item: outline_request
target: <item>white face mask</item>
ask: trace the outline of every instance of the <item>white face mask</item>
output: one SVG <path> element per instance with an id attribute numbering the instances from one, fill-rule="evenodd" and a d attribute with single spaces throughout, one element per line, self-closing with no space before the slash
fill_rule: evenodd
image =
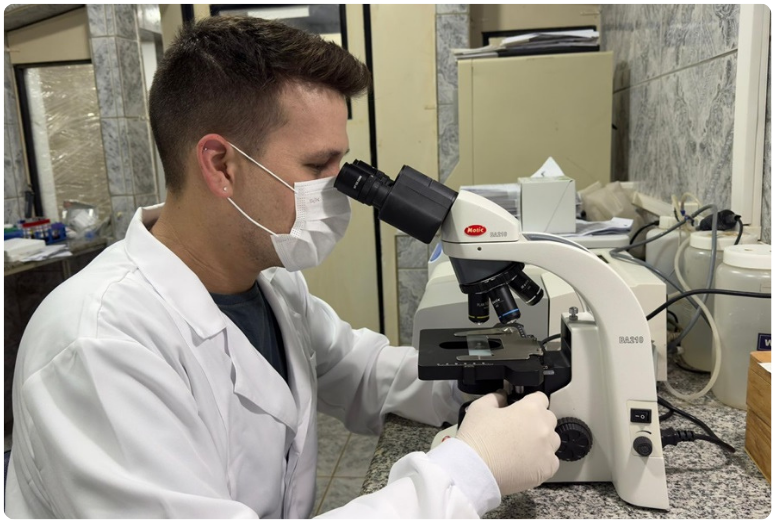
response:
<path id="1" fill-rule="evenodd" d="M 330 253 L 336 244 L 344 235 L 349 223 L 351 213 L 349 198 L 334 188 L 335 177 L 331 177 L 303 182 L 296 182 L 292 187 L 268 169 L 235 146 L 230 144 L 237 151 L 283 184 L 295 193 L 295 201 L 296 219 L 289 234 L 278 234 L 265 227 L 250 217 L 230 198 L 227 199 L 236 209 L 252 223 L 270 234 L 272 242 L 282 264 L 289 271 L 297 271 L 318 266 Z"/>

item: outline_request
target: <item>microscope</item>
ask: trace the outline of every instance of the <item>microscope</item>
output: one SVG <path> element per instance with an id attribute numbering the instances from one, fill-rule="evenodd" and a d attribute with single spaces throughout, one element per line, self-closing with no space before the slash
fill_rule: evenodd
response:
<path id="1" fill-rule="evenodd" d="M 612 482 L 621 499 L 636 506 L 669 509 L 660 429 L 650 332 L 644 313 L 628 285 L 605 262 L 584 249 L 564 241 L 531 241 L 522 233 L 519 221 L 498 205 L 478 195 L 465 191 L 458 193 L 405 165 L 394 180 L 366 163 L 357 160 L 342 167 L 334 186 L 351 198 L 377 209 L 379 219 L 428 244 L 440 229 L 441 246 L 450 261 L 462 292 L 468 296 L 469 320 L 476 325 L 486 322 L 491 303 L 500 323 L 487 329 L 422 329 L 419 340 L 419 378 L 423 380 L 456 380 L 461 391 L 481 395 L 504 387 L 504 379 L 514 387 L 510 402 L 536 391 L 544 391 L 559 422 L 556 428 L 562 443 L 557 453 L 561 464 L 551 483 Z M 530 306 L 542 299 L 542 289 L 524 273 L 525 263 L 538 266 L 557 275 L 575 289 L 588 310 L 573 308 L 562 316 L 559 346 L 541 343 L 518 323 L 521 313 L 513 294 Z"/>

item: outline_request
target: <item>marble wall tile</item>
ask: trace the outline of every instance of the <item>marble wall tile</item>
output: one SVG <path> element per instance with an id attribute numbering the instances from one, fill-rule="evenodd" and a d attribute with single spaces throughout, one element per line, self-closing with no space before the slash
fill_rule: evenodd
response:
<path id="1" fill-rule="evenodd" d="M 602 4 L 600 12 L 600 25 L 599 29 L 601 50 L 609 51 L 618 42 L 620 35 L 619 36 L 615 25 L 616 21 L 616 17 L 621 6 L 616 5 Z"/>
<path id="2" fill-rule="evenodd" d="M 445 183 L 459 161 L 459 131 L 458 108 L 457 104 L 444 104 L 438 106 L 438 124 L 439 142 L 438 146 L 439 156 L 439 170 L 440 182 Z"/>
<path id="3" fill-rule="evenodd" d="M 620 24 L 621 12 L 624 6 L 620 5 L 601 5 L 601 11 L 600 44 L 601 51 L 611 51 L 613 55 L 614 74 L 613 75 L 613 87 L 615 91 L 622 88 L 626 85 L 625 78 L 629 81 L 629 75 L 628 70 L 629 66 L 627 53 L 629 46 L 630 33 L 621 29 L 619 25 Z"/>
<path id="4" fill-rule="evenodd" d="M 140 58 L 140 49 L 137 41 L 124 38 L 116 38 L 116 42 L 118 51 L 118 60 L 120 72 L 124 112 L 124 116 L 133 117 L 146 117 L 145 100 L 145 92 L 143 84 L 142 69 Z"/>
<path id="5" fill-rule="evenodd" d="M 623 93 L 625 97 L 629 96 L 627 125 L 628 147 L 628 179 L 641 181 L 641 189 L 651 193 L 656 189 L 655 184 L 659 184 L 661 178 L 657 172 L 658 138 L 662 132 L 658 118 L 660 81 L 653 81 L 629 89 Z"/>
<path id="6" fill-rule="evenodd" d="M 436 16 L 437 90 L 438 104 L 457 104 L 457 65 L 451 49 L 468 47 L 469 37 L 469 17 L 465 14 L 457 14 L 453 15 Z"/>
<path id="7" fill-rule="evenodd" d="M 721 208 L 730 206 L 736 64 L 737 58 L 734 54 L 671 74 L 661 79 L 659 106 L 660 127 L 657 179 L 645 181 L 650 188 L 649 193 L 670 202 L 670 194 L 694 193 L 703 203 L 716 203 Z"/>
<path id="8" fill-rule="evenodd" d="M 11 148 L 9 142 L 9 130 L 10 126 L 6 125 L 4 127 L 4 196 L 5 198 L 17 196 L 16 181 Z"/>
<path id="9" fill-rule="evenodd" d="M 21 213 L 20 198 L 4 198 L 4 223 L 16 223 L 21 217 Z"/>
<path id="10" fill-rule="evenodd" d="M 396 236 L 396 242 L 397 264 L 397 269 L 419 269 L 427 267 L 428 257 L 428 246 L 425 244 L 409 236 Z"/>
<path id="11" fill-rule="evenodd" d="M 123 115 L 123 102 L 121 98 L 121 86 L 118 71 L 118 64 L 115 38 L 109 37 L 91 38 L 92 59 L 101 117 L 115 117 Z"/>
<path id="12" fill-rule="evenodd" d="M 771 229 L 772 225 L 771 202 L 772 195 L 771 176 L 771 150 L 772 146 L 771 141 L 771 67 L 768 68 L 767 91 L 767 96 L 765 126 L 764 153 L 763 172 L 762 205 L 762 214 L 761 218 L 762 228 L 762 242 L 771 243 Z"/>
<path id="13" fill-rule="evenodd" d="M 108 36 L 107 25 L 105 15 L 106 6 L 103 4 L 86 4 L 89 29 L 90 37 Z"/>
<path id="14" fill-rule="evenodd" d="M 4 120 L 5 124 L 19 124 L 16 103 L 16 96 L 14 88 L 15 82 L 15 78 L 7 46 L 6 47 L 4 53 Z"/>
<path id="15" fill-rule="evenodd" d="M 111 4 L 104 4 L 105 11 L 106 27 L 106 34 L 114 37 L 117 33 L 116 26 L 115 6 Z"/>
<path id="16" fill-rule="evenodd" d="M 469 13 L 469 4 L 436 4 L 436 14 L 442 14 Z"/>
<path id="17" fill-rule="evenodd" d="M 104 150 L 109 192 L 112 196 L 128 194 L 123 168 L 121 144 L 120 138 L 119 119 L 113 118 L 103 118 L 101 121 L 101 129 L 103 146 Z"/>
<path id="18" fill-rule="evenodd" d="M 709 59 L 737 48 L 739 25 L 739 5 L 729 4 L 670 4 L 661 6 L 663 27 L 662 36 L 662 71 L 667 72 Z"/>
<path id="19" fill-rule="evenodd" d="M 113 208 L 114 234 L 116 240 L 120 240 L 124 238 L 125 234 L 135 210 L 133 197 L 129 196 L 120 196 L 111 198 Z"/>
<path id="20" fill-rule="evenodd" d="M 19 126 L 13 125 L 6 126 L 9 146 L 9 150 L 3 154 L 10 155 L 10 160 L 13 168 L 11 173 L 15 180 L 16 192 L 15 196 L 23 196 L 28 184 L 27 181 L 27 172 L 24 160 L 21 138 L 21 131 Z"/>
<path id="21" fill-rule="evenodd" d="M 614 78 L 614 90 L 639 84 L 656 77 L 661 73 L 660 66 L 660 38 L 663 4 L 618 4 L 617 10 L 614 14 L 614 29 L 619 37 L 613 44 L 615 55 Z"/>
<path id="22" fill-rule="evenodd" d="M 155 176 L 151 154 L 151 146 L 149 134 L 149 124 L 147 120 L 142 120 L 128 119 L 127 124 L 130 150 L 131 154 L 132 169 L 135 194 L 147 194 L 155 192 Z"/>
<path id="23" fill-rule="evenodd" d="M 138 28 L 157 33 L 161 33 L 161 20 L 159 4 L 136 4 L 136 9 Z"/>
<path id="24" fill-rule="evenodd" d="M 601 12 L 601 49 L 614 52 L 614 91 L 654 78 L 660 74 L 660 35 L 662 14 L 660 5 L 645 4 L 647 5 L 603 5 Z"/>
<path id="25" fill-rule="evenodd" d="M 158 197 L 155 193 L 153 194 L 139 195 L 135 195 L 135 208 L 142 207 L 147 207 L 155 205 L 160 203 Z"/>
<path id="26" fill-rule="evenodd" d="M 118 120 L 119 138 L 119 142 L 121 153 L 121 167 L 124 178 L 125 190 L 125 194 L 131 195 L 135 193 L 134 184 L 134 180 L 131 157 L 131 150 L 128 127 L 128 120 L 124 118 L 119 118 Z"/>
<path id="27" fill-rule="evenodd" d="M 414 314 L 425 291 L 425 287 L 427 283 L 427 269 L 398 269 L 398 276 L 399 323 L 399 339 L 401 345 L 411 345 Z"/>
<path id="28" fill-rule="evenodd" d="M 114 7 L 116 31 L 115 35 L 134 40 L 137 39 L 137 33 L 135 9 L 134 5 L 128 4 L 117 4 L 112 7 Z"/>

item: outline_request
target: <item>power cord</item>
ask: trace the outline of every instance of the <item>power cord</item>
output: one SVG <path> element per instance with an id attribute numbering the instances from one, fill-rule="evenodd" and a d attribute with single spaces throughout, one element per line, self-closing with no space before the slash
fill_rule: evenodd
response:
<path id="1" fill-rule="evenodd" d="M 541 347 L 543 347 L 548 343 L 551 341 L 558 339 L 562 336 L 559 332 L 558 334 L 551 335 L 539 342 Z"/>
<path id="2" fill-rule="evenodd" d="M 742 220 L 740 216 L 736 216 L 736 218 L 738 225 L 739 229 L 734 245 L 738 245 L 741 239 L 743 233 L 744 225 Z"/>
<path id="3" fill-rule="evenodd" d="M 661 434 L 663 447 L 667 445 L 676 445 L 681 442 L 699 440 L 707 441 L 718 445 L 730 453 L 734 453 L 737 449 L 722 440 L 703 422 L 694 416 L 676 407 L 663 398 L 658 396 L 657 398 L 658 404 L 669 410 L 668 413 L 660 416 L 660 421 L 664 421 L 674 414 L 677 414 L 696 424 L 706 432 L 707 436 L 702 434 L 696 434 L 690 430 L 680 430 L 672 428 L 661 429 Z"/>
<path id="4" fill-rule="evenodd" d="M 650 227 L 656 226 L 660 223 L 658 219 L 654 221 L 646 224 L 639 228 L 630 239 L 629 241 L 629 245 L 633 244 L 638 235 L 646 229 Z"/>
<path id="5" fill-rule="evenodd" d="M 653 311 L 645 319 L 650 320 L 666 308 L 678 301 L 689 296 L 700 294 L 717 294 L 764 299 L 771 299 L 771 293 L 758 293 L 743 291 L 737 291 L 725 289 L 695 289 L 693 290 L 684 292 L 679 294 L 668 300 Z"/>
<path id="6" fill-rule="evenodd" d="M 661 430 L 662 447 L 669 445 L 676 445 L 681 442 L 700 440 L 711 442 L 719 446 L 730 453 L 734 453 L 735 449 L 730 445 L 717 438 L 715 438 L 701 434 L 697 434 L 693 431 L 689 430 L 677 430 L 673 428 L 669 428 Z"/>

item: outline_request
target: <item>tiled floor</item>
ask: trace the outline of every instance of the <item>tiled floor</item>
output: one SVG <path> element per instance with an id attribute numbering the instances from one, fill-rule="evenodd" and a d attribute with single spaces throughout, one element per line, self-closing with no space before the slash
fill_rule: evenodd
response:
<path id="1" fill-rule="evenodd" d="M 378 440 L 378 436 L 364 436 L 350 433 L 337 419 L 318 413 L 318 424 L 319 440 L 316 502 L 313 516 L 342 506 L 359 495 Z"/>
<path id="2" fill-rule="evenodd" d="M 316 501 L 313 516 L 342 506 L 359 495 L 378 440 L 378 436 L 365 436 L 350 433 L 341 422 L 327 415 L 318 414 L 319 445 L 317 475 Z M 9 450 L 11 445 L 11 435 L 5 437 L 5 450 Z"/>

